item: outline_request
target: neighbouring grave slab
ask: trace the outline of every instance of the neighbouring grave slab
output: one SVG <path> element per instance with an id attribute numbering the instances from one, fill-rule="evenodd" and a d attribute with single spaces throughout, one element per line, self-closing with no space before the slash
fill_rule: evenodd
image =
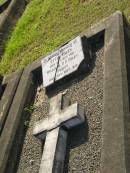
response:
<path id="1" fill-rule="evenodd" d="M 10 108 L 17 89 L 18 84 L 20 80 L 22 74 L 22 70 L 20 71 L 15 73 L 10 76 L 9 76 L 4 79 L 3 80 L 1 87 L 2 85 L 2 94 L 0 102 L 0 136 L 4 127 L 4 125 L 6 121 L 8 114 Z"/>
<path id="2" fill-rule="evenodd" d="M 29 101 L 29 104 L 32 100 L 33 94 L 34 94 L 33 75 L 28 70 L 24 70 L 22 74 L 21 79 L 19 82 L 19 84 L 15 93 L 15 96 L 12 102 L 10 109 L 8 113 L 8 116 L 4 125 L 0 139 L 0 172 L 3 173 L 8 172 L 13 173 L 14 171 L 15 164 L 17 159 L 17 154 L 14 154 L 14 153 L 18 153 L 17 152 L 16 146 L 15 148 L 13 148 L 14 146 L 16 133 L 19 128 L 19 127 L 21 124 L 22 115 L 23 115 L 25 110 L 24 109 L 27 105 Z M 8 165 L 12 159 L 13 157 L 13 163 L 12 161 L 9 167 Z M 13 150 L 13 154 L 10 152 Z M 21 132 L 20 134 L 22 134 Z M 11 156 L 11 160 L 10 158 Z M 26 88 L 23 88 L 24 87 Z"/>

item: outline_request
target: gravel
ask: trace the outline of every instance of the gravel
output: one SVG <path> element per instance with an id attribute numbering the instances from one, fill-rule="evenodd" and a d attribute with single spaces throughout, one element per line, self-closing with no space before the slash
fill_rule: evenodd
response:
<path id="1" fill-rule="evenodd" d="M 103 108 L 102 106 L 103 100 L 103 53 L 103 48 L 96 52 L 96 57 L 95 66 L 91 74 L 86 77 L 81 81 L 70 87 L 67 92 L 67 96 L 72 99 L 72 103 L 76 102 L 76 101 L 85 107 L 86 113 L 86 124 L 84 127 L 74 130 L 70 135 L 68 140 L 67 155 L 64 173 L 99 173 L 100 171 L 100 165 L 101 143 L 101 136 L 102 122 Z M 69 157 L 69 162 L 68 159 L 68 155 Z"/>
<path id="2" fill-rule="evenodd" d="M 29 125 L 28 123 L 28 128 L 26 133 L 22 150 L 21 156 L 20 157 L 20 161 L 18 167 L 17 173 L 38 173 L 40 162 L 42 155 L 42 150 L 43 146 L 42 142 L 33 136 L 32 134 L 35 122 L 36 122 L 45 117 L 48 115 L 49 103 L 47 98 L 44 92 L 45 92 L 40 86 L 37 90 L 37 95 L 36 93 L 35 101 L 33 107 L 34 110 L 30 118 Z"/>
<path id="3" fill-rule="evenodd" d="M 85 75 L 82 79 L 78 78 L 78 80 L 73 82 L 66 90 L 66 97 L 71 99 L 72 103 L 76 102 L 76 101 L 84 106 L 86 111 L 86 123 L 82 126 L 75 129 L 70 132 L 69 133 L 68 141 L 67 150 L 64 173 L 99 173 L 100 165 L 101 143 L 101 136 L 103 108 L 102 106 L 103 100 L 103 47 L 98 50 L 94 49 L 93 52 L 95 52 L 96 58 L 95 57 L 94 67 L 90 74 Z M 32 135 L 33 125 L 39 120 L 47 116 L 48 116 L 49 102 L 44 90 L 42 87 L 38 87 L 36 96 L 35 101 L 33 106 L 34 110 L 30 118 L 30 122 L 29 122 L 23 145 L 19 163 L 17 173 L 38 173 L 41 158 L 42 154 L 42 143 Z"/>

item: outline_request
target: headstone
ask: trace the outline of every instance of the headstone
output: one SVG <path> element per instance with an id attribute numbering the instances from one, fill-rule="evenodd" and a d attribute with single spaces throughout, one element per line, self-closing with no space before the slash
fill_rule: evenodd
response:
<path id="1" fill-rule="evenodd" d="M 43 140 L 45 139 L 44 149 L 40 167 L 40 169 L 39 173 L 62 173 L 63 171 L 65 155 L 66 151 L 67 137 L 67 130 L 72 128 L 83 123 L 84 123 L 85 119 L 84 114 L 84 108 L 77 103 L 74 104 L 69 106 L 62 110 L 63 100 L 63 96 L 61 93 L 50 99 L 50 110 L 48 119 L 43 120 L 37 123 L 34 129 L 33 133 L 36 137 L 37 136 Z M 65 103 L 69 105 L 69 101 Z"/>
<path id="2" fill-rule="evenodd" d="M 57 81 L 66 76 L 76 71 L 80 65 L 81 63 L 85 58 L 85 56 L 83 50 L 82 41 L 81 37 L 78 36 L 67 44 L 62 47 L 58 50 L 54 52 L 46 57 L 42 59 L 42 65 L 43 79 L 43 83 L 44 87 L 46 87 L 52 84 L 56 81 Z"/>

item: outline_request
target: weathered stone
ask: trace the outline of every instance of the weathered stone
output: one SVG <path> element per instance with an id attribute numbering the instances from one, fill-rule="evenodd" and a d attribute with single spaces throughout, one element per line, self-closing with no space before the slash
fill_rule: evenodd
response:
<path id="1" fill-rule="evenodd" d="M 67 137 L 67 131 L 63 130 L 63 129 L 59 127 L 57 128 L 56 128 L 51 131 L 47 132 L 47 135 L 46 140 L 44 145 L 44 149 L 41 162 L 39 173 L 45 173 L 43 172 L 50 173 L 54 172 L 57 173 L 61 173 L 63 172 L 64 164 L 65 155 L 66 151 Z"/>
<path id="2" fill-rule="evenodd" d="M 75 125 L 76 124 L 82 124 L 80 123 L 84 122 L 84 111 L 82 107 L 76 103 L 63 110 L 49 117 L 43 121 L 43 120 L 37 123 L 36 127 L 35 128 L 33 133 L 34 135 L 37 134 L 37 135 L 41 133 L 42 132 L 43 134 L 43 132 L 51 130 L 61 125 L 62 123 L 63 125 L 64 126 L 69 129 L 69 128 L 73 128 Z M 59 115 L 60 113 L 60 117 Z"/>

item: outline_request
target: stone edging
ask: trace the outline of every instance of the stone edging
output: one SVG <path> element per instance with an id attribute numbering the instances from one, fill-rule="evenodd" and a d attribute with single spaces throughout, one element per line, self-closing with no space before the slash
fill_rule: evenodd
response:
<path id="1" fill-rule="evenodd" d="M 127 154 L 128 154 L 125 150 L 126 146 L 125 145 L 125 141 L 128 140 L 126 134 L 126 121 L 130 121 L 129 112 L 128 86 L 127 76 L 125 47 L 124 32 L 124 17 L 121 12 L 117 12 L 110 21 L 109 26 L 105 30 L 105 40 L 104 69 L 104 110 L 102 134 L 102 143 L 101 166 L 101 173 L 125 173 L 130 171 L 126 164 L 127 160 L 126 159 Z"/>
<path id="2" fill-rule="evenodd" d="M 18 72 L 13 74 L 12 76 L 11 74 L 10 78 L 8 77 L 6 78 L 3 82 L 2 84 L 5 88 L 2 98 L 0 102 L 0 135 L 1 135 L 3 127 L 4 127 L 4 123 L 6 122 L 6 117 L 7 119 L 8 112 L 11 106 L 13 99 L 15 95 L 15 93 L 17 89 L 18 84 L 20 80 L 22 74 L 22 70 Z M 7 78 L 8 78 L 8 82 L 7 79 Z"/>

